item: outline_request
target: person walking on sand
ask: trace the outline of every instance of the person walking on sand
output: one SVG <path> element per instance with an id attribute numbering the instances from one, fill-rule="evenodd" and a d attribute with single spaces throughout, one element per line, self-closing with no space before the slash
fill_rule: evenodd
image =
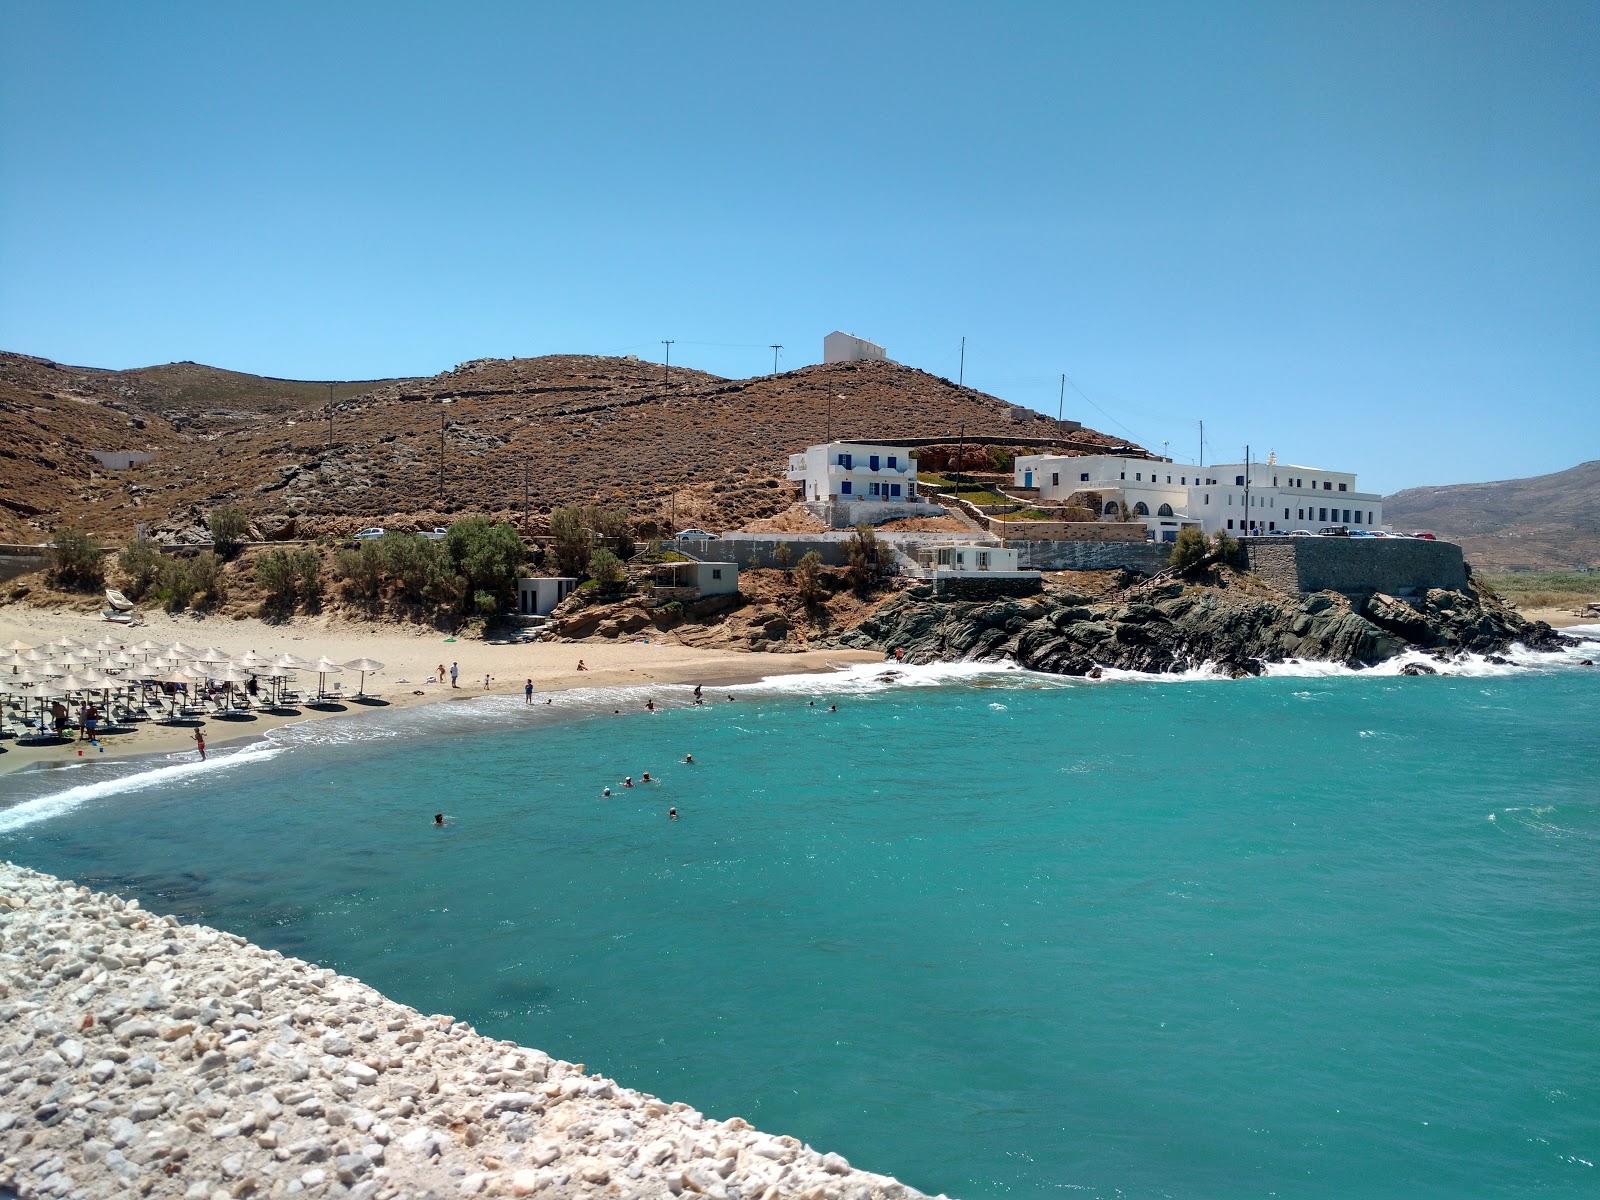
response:
<path id="1" fill-rule="evenodd" d="M 204 732 L 204 726 L 202 725 L 194 730 L 192 736 L 196 744 L 200 757 L 201 761 L 205 761 L 206 757 L 206 748 Z"/>
<path id="2" fill-rule="evenodd" d="M 459 666 L 457 662 L 453 661 L 449 669 L 449 674 L 452 688 L 458 687 Z"/>
<path id="3" fill-rule="evenodd" d="M 533 703 L 533 686 L 531 678 L 528 678 L 525 683 L 524 693 L 525 695 L 525 705 L 531 706 Z"/>
<path id="4" fill-rule="evenodd" d="M 486 692 L 490 689 L 491 677 L 487 672 L 484 678 L 483 688 Z"/>

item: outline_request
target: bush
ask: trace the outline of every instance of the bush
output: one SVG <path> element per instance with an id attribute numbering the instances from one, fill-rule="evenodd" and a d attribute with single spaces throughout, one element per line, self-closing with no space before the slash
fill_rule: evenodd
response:
<path id="1" fill-rule="evenodd" d="M 499 605 L 494 594 L 486 590 L 479 590 L 474 593 L 474 609 L 476 614 L 486 619 L 491 619 L 498 615 Z"/>
<path id="2" fill-rule="evenodd" d="M 549 523 L 557 565 L 562 574 L 582 578 L 587 575 L 593 547 L 592 535 L 584 522 L 582 509 L 576 505 L 555 508 L 550 514 Z"/>
<path id="3" fill-rule="evenodd" d="M 54 586 L 70 591 L 92 592 L 104 587 L 103 557 L 99 543 L 79 528 L 63 528 L 53 531 L 49 547 L 50 575 Z"/>
<path id="4" fill-rule="evenodd" d="M 792 561 L 792 548 L 785 542 L 780 542 L 775 547 L 773 553 L 774 562 L 777 568 L 783 570 L 789 569 Z"/>
<path id="5" fill-rule="evenodd" d="M 237 554 L 249 529 L 249 523 L 246 514 L 239 508 L 230 506 L 213 510 L 207 517 L 207 525 L 211 535 L 215 552 L 224 559 L 230 559 Z"/>
<path id="6" fill-rule="evenodd" d="M 314 550 L 308 547 L 303 547 L 290 554 L 290 563 L 297 581 L 301 598 L 309 611 L 315 611 L 320 606 L 324 591 L 321 556 Z"/>
<path id="7" fill-rule="evenodd" d="M 1198 527 L 1187 526 L 1180 529 L 1168 560 L 1170 565 L 1176 570 L 1186 573 L 1197 570 L 1207 562 L 1210 548 L 1204 534 Z"/>
<path id="8" fill-rule="evenodd" d="M 485 592 L 495 599 L 498 611 L 515 608 L 517 579 L 526 557 L 525 547 L 515 526 L 509 523 L 496 523 L 483 516 L 470 516 L 450 526 L 443 543 L 443 559 L 451 574 L 459 576 L 462 582 L 459 594 L 473 596 L 475 608 L 477 593 Z"/>
<path id="9" fill-rule="evenodd" d="M 190 559 L 164 558 L 154 589 L 154 595 L 168 612 L 176 612 L 188 607 L 203 609 L 212 607 L 226 597 L 222 559 L 209 550 Z"/>
<path id="10" fill-rule="evenodd" d="M 390 531 L 377 541 L 383 569 L 399 586 L 403 595 L 415 601 L 436 597 L 444 566 L 439 544 L 417 534 Z"/>
<path id="11" fill-rule="evenodd" d="M 370 603 L 375 602 L 380 595 L 383 575 L 383 553 L 375 542 L 363 541 L 357 547 L 340 549 L 335 557 L 334 572 L 336 577 L 343 581 L 343 590 L 347 596 Z"/>
<path id="12" fill-rule="evenodd" d="M 619 558 L 625 561 L 635 555 L 636 547 L 626 514 L 621 509 L 596 508 L 588 510 L 588 523 L 594 534 L 609 541 L 610 547 Z"/>
<path id="13" fill-rule="evenodd" d="M 857 525 L 855 535 L 845 547 L 853 583 L 858 587 L 867 587 L 880 582 L 894 573 L 893 552 L 887 544 L 877 539 L 871 526 L 864 524 Z"/>
<path id="14" fill-rule="evenodd" d="M 1240 543 L 1225 531 L 1218 530 L 1214 536 L 1212 543 L 1212 552 L 1214 561 L 1231 566 L 1237 565 L 1240 554 Z"/>
<path id="15" fill-rule="evenodd" d="M 803 555 L 794 569 L 793 575 L 799 596 L 803 603 L 810 605 L 820 600 L 823 594 L 822 579 L 822 558 L 814 549 Z"/>
<path id="16" fill-rule="evenodd" d="M 603 591 L 616 591 L 626 578 L 626 571 L 620 558 L 609 550 L 603 548 L 593 552 L 588 569 Z"/>
<path id="17" fill-rule="evenodd" d="M 289 553 L 282 549 L 272 549 L 261 555 L 255 562 L 255 579 L 258 586 L 265 594 L 263 605 L 266 610 L 285 613 L 293 609 L 298 595 L 297 571 Z"/>
<path id="18" fill-rule="evenodd" d="M 124 578 L 124 586 L 131 599 L 140 600 L 147 594 L 158 579 L 163 565 L 163 557 L 159 549 L 147 539 L 138 539 L 125 545 L 118 558 L 118 566 Z"/>

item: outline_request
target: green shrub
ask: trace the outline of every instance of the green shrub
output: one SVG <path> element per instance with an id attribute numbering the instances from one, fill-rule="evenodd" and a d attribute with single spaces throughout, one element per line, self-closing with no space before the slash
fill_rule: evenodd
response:
<path id="1" fill-rule="evenodd" d="M 118 566 L 123 576 L 125 589 L 132 599 L 140 600 L 149 592 L 159 577 L 163 563 L 163 556 L 158 548 L 147 539 L 138 539 L 125 545 L 118 558 Z"/>
<path id="2" fill-rule="evenodd" d="M 302 600 L 308 610 L 314 611 L 320 606 L 324 592 L 322 573 L 322 558 L 313 548 L 303 547 L 294 551 L 290 556 L 290 565 L 293 570 Z"/>
<path id="3" fill-rule="evenodd" d="M 812 550 L 803 555 L 794 569 L 793 576 L 800 599 L 807 605 L 817 602 L 823 596 L 822 577 L 822 558 L 816 551 Z"/>
<path id="4" fill-rule="evenodd" d="M 1223 530 L 1218 530 L 1214 536 L 1212 543 L 1212 553 L 1215 561 L 1231 566 L 1238 566 L 1240 559 L 1240 545 L 1238 541 Z"/>
<path id="5" fill-rule="evenodd" d="M 275 548 L 263 553 L 255 562 L 255 577 L 258 587 L 265 593 L 264 606 L 267 610 L 285 613 L 293 609 L 298 595 L 297 571 L 289 553 L 285 550 Z"/>
<path id="6" fill-rule="evenodd" d="M 491 619 L 498 615 L 499 605 L 494 594 L 486 590 L 479 590 L 474 593 L 474 609 L 476 614 L 486 619 Z"/>
<path id="7" fill-rule="evenodd" d="M 517 579 L 527 555 L 520 535 L 513 524 L 492 522 L 486 517 L 478 515 L 459 520 L 449 528 L 443 543 L 443 559 L 451 573 L 464 581 L 460 594 L 473 596 L 475 607 L 477 593 L 486 592 L 495 599 L 498 611 L 506 611 L 515 607 Z"/>
<path id="8" fill-rule="evenodd" d="M 1168 561 L 1173 568 L 1181 572 L 1187 573 L 1198 569 L 1206 563 L 1210 549 L 1204 534 L 1197 526 L 1185 526 L 1179 530 L 1176 541 L 1172 548 Z"/>
<path id="9" fill-rule="evenodd" d="M 102 551 L 98 542 L 81 529 L 69 527 L 54 530 L 49 546 L 50 575 L 54 586 L 70 591 L 95 592 L 104 586 L 104 571 Z"/>
<path id="10" fill-rule="evenodd" d="M 609 550 L 602 548 L 593 552 L 590 559 L 589 569 L 592 576 L 604 591 L 613 591 L 618 589 L 626 577 L 626 571 L 620 558 Z"/>
<path id="11" fill-rule="evenodd" d="M 224 559 L 230 559 L 237 554 L 248 531 L 249 523 L 246 514 L 238 507 L 226 506 L 212 511 L 207 518 L 207 525 L 211 535 L 215 552 Z"/>
<path id="12" fill-rule="evenodd" d="M 779 542 L 773 550 L 774 563 L 779 569 L 786 570 L 790 567 L 792 560 L 792 548 L 785 542 Z"/>
<path id="13" fill-rule="evenodd" d="M 412 600 L 420 601 L 434 596 L 443 568 L 442 554 L 438 543 L 417 534 L 390 531 L 377 541 L 384 570 L 399 586 L 403 595 Z"/>
<path id="14" fill-rule="evenodd" d="M 855 535 L 846 545 L 847 560 L 855 586 L 864 588 L 883 581 L 894 573 L 895 565 L 892 548 L 877 538 L 871 526 L 864 523 L 856 527 Z"/>
<path id="15" fill-rule="evenodd" d="M 581 578 L 587 576 L 590 557 L 593 552 L 593 537 L 584 520 L 582 507 L 576 506 L 565 506 L 554 509 L 550 514 L 549 526 L 558 567 L 563 574 Z"/>
<path id="16" fill-rule="evenodd" d="M 381 592 L 383 573 L 383 553 L 374 541 L 363 541 L 357 547 L 340 549 L 335 556 L 334 575 L 343 582 L 343 590 L 347 596 L 369 603 L 376 602 Z"/>

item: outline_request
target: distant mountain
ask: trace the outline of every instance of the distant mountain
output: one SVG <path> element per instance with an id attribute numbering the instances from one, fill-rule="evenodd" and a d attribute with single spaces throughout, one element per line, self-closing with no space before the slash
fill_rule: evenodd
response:
<path id="1" fill-rule="evenodd" d="M 115 538 L 128 537 L 139 522 L 158 537 L 195 531 L 207 510 L 219 504 L 239 504 L 264 533 L 339 533 L 373 523 L 428 527 L 466 511 L 520 516 L 525 497 L 535 530 L 554 505 L 597 501 L 626 508 L 641 530 L 697 525 L 725 528 L 777 513 L 793 500 L 785 475 L 788 454 L 825 439 L 965 438 L 969 450 L 987 437 L 1038 438 L 1075 452 L 1100 451 L 1122 443 L 913 368 L 881 360 L 811 366 L 779 374 L 735 380 L 629 358 L 563 355 L 469 362 L 434 377 L 336 383 L 330 444 L 328 383 L 258 377 L 187 362 L 117 372 L 0 352 L 0 541 L 38 542 L 64 522 Z M 92 453 L 123 451 L 156 454 L 131 470 L 106 470 Z"/>
<path id="2" fill-rule="evenodd" d="M 1600 565 L 1600 459 L 1552 474 L 1515 480 L 1406 489 L 1384 499 L 1385 519 L 1404 531 L 1427 529 L 1461 543 L 1475 568 L 1488 571 L 1529 570 L 1567 570 Z"/>

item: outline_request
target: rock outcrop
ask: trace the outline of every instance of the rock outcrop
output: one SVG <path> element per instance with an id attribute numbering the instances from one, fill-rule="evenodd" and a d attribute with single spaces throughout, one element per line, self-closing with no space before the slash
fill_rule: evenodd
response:
<path id="1" fill-rule="evenodd" d="M 1111 596 L 1089 597 L 1055 585 L 1027 598 L 975 600 L 935 596 L 927 586 L 904 591 L 836 641 L 840 646 L 902 652 L 913 663 L 946 660 L 1011 660 L 1035 670 L 1082 676 L 1101 666 L 1168 674 L 1210 665 L 1231 675 L 1259 674 L 1265 664 L 1293 658 L 1332 661 L 1355 667 L 1370 666 L 1415 648 L 1446 656 L 1460 652 L 1491 653 L 1519 642 L 1535 649 L 1554 649 L 1565 641 L 1542 623 L 1530 623 L 1485 593 L 1432 591 L 1413 602 L 1379 594 L 1361 603 L 1334 593 L 1292 597 L 1249 580 L 1226 576 L 1213 583 L 1153 582 L 1124 587 Z"/>
<path id="2" fill-rule="evenodd" d="M 146 912 L 137 904 L 0 862 L 0 1196 L 218 1200 L 303 1194 L 373 1200 L 443 1200 L 460 1196 L 671 1197 L 910 1200 L 920 1194 L 889 1178 L 852 1169 L 843 1158 L 754 1130 L 742 1120 L 713 1121 L 514 1043 L 486 1038 L 450 1016 L 425 1016 L 347 977 L 251 944 L 238 936 Z"/>

